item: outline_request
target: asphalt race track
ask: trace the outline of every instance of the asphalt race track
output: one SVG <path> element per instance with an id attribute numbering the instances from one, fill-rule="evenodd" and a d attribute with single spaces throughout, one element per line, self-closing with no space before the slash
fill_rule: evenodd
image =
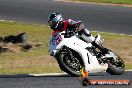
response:
<path id="1" fill-rule="evenodd" d="M 1 76 L 0 74 L 0 88 L 82 88 L 84 87 L 80 84 L 82 83 L 80 82 L 78 77 L 72 77 L 68 75 L 54 76 L 55 75 L 51 76 L 42 76 L 38 77 L 26 76 L 27 75 L 23 76 Z M 119 75 L 110 75 L 106 73 L 90 74 L 90 79 L 121 79 L 132 80 L 132 75 L 131 77 L 132 72 L 127 71 L 127 72 L 123 73 L 125 74 Z M 112 88 L 112 87 L 115 88 L 132 88 L 132 85 L 90 85 L 86 87 L 83 88 Z"/>
<path id="2" fill-rule="evenodd" d="M 70 18 L 74 20 L 80 20 L 85 23 L 86 28 L 90 30 L 92 30 L 108 32 L 116 33 L 127 34 L 131 35 L 132 33 L 132 7 L 115 6 L 103 5 L 95 5 L 86 3 L 84 4 L 81 3 L 61 2 L 50 0 L 0 0 L 0 19 L 12 20 L 26 22 L 43 24 L 47 24 L 47 18 L 50 13 L 54 12 L 58 12 L 62 13 L 63 17 L 66 19 Z"/>

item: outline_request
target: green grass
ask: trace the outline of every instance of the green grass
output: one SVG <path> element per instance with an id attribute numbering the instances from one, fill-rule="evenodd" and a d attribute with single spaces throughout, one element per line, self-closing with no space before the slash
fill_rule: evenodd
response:
<path id="1" fill-rule="evenodd" d="M 13 23 L 9 22 L 5 21 L 6 22 L 0 22 L 0 35 L 1 37 L 9 35 L 16 35 L 23 32 L 26 32 L 28 36 L 28 43 L 31 44 L 42 44 L 42 46 L 38 48 L 33 49 L 27 52 L 23 52 L 18 50 L 17 51 L 16 53 L 8 52 L 9 53 L 4 53 L 0 54 L 0 74 L 17 74 L 22 73 L 20 74 L 29 73 L 36 73 L 53 72 L 61 72 L 61 71 L 58 66 L 55 60 L 48 56 L 49 36 L 50 37 L 51 30 L 46 26 L 36 25 L 32 24 L 28 24 L 12 22 Z M 16 48 L 20 46 L 18 45 L 16 45 Z M 49 60 L 51 61 L 48 61 Z"/>
<path id="2" fill-rule="evenodd" d="M 20 50 L 19 49 L 21 49 L 18 43 L 12 47 L 18 48 L 16 53 L 10 52 L 0 54 L 0 74 L 25 74 L 38 73 L 57 72 L 61 72 L 55 59 L 49 56 L 48 54 L 49 38 L 52 31 L 51 30 L 49 27 L 40 25 L 30 24 L 15 22 L 10 23 L 12 22 L 3 21 L 5 22 L 0 22 L 0 36 L 15 35 L 16 35 L 22 32 L 26 32 L 28 35 L 28 43 L 31 44 L 42 44 L 42 46 L 41 47 L 33 48 L 33 49 L 26 52 L 24 52 Z M 112 50 L 116 52 L 122 57 L 125 62 L 126 66 L 126 69 L 132 69 L 132 59 L 131 61 L 132 53 L 132 47 L 131 49 L 132 41 L 132 36 L 114 34 L 102 33 L 98 33 L 101 34 L 102 35 L 105 40 L 105 41 L 104 45 Z M 94 36 L 98 32 L 93 32 Z"/>
<path id="3" fill-rule="evenodd" d="M 90 2 L 103 3 L 108 3 L 121 4 L 132 4 L 132 0 L 70 0 L 73 1 L 79 1 Z"/>
<path id="4" fill-rule="evenodd" d="M 132 69 L 132 64 L 127 64 L 124 66 L 128 67 L 125 69 Z"/>

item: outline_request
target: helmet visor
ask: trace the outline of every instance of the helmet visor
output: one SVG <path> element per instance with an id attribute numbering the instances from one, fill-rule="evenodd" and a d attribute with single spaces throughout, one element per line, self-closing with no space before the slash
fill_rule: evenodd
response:
<path id="1" fill-rule="evenodd" d="M 56 27 L 57 23 L 57 22 L 52 21 L 48 21 L 48 23 L 52 30 L 53 29 Z"/>

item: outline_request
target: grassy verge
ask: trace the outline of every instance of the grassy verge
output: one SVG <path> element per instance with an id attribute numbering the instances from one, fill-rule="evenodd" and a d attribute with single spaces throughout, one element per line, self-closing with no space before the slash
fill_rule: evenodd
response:
<path id="1" fill-rule="evenodd" d="M 72 1 L 77 1 L 90 2 L 103 3 L 107 3 L 120 4 L 132 4 L 132 0 L 69 0 Z"/>
<path id="2" fill-rule="evenodd" d="M 28 42 L 31 44 L 42 44 L 42 46 L 37 48 L 32 49 L 26 52 L 24 52 L 18 49 L 15 53 L 11 52 L 1 53 L 0 56 L 0 74 L 23 74 L 34 73 L 38 73 L 57 72 L 61 72 L 55 59 L 49 56 L 48 53 L 49 39 L 51 31 L 47 26 L 38 25 L 21 23 L 14 22 L 10 23 L 12 22 L 3 21 L 5 22 L 0 22 L 0 36 L 12 35 L 16 35 L 22 32 L 26 32 L 28 35 Z M 132 69 L 132 58 L 131 60 L 132 54 L 132 47 L 131 49 L 132 42 L 132 38 L 131 36 L 123 35 L 119 35 L 113 34 L 113 35 L 106 33 L 98 33 L 102 35 L 105 40 L 105 41 L 104 45 L 114 51 L 118 53 L 123 59 L 127 65 L 126 69 L 127 68 Z M 17 44 L 15 45 L 13 45 L 13 47 L 17 48 L 21 45 Z M 93 34 L 97 34 L 97 32 L 93 32 Z"/>

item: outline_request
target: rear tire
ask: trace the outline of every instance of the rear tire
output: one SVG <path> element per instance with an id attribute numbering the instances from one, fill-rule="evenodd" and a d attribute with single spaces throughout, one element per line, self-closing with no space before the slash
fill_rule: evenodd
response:
<path id="1" fill-rule="evenodd" d="M 110 63 L 108 63 L 108 70 L 107 68 L 106 72 L 112 75 L 119 75 L 123 74 L 125 70 L 123 68 L 121 69 L 117 68 L 113 65 Z"/>
<path id="2" fill-rule="evenodd" d="M 108 62 L 108 70 L 107 68 L 106 72 L 112 75 L 120 75 L 124 73 L 125 69 L 125 65 L 123 61 L 117 54 L 112 52 L 113 51 L 109 51 L 113 53 L 116 58 L 116 59 L 114 63 L 110 62 Z"/>

